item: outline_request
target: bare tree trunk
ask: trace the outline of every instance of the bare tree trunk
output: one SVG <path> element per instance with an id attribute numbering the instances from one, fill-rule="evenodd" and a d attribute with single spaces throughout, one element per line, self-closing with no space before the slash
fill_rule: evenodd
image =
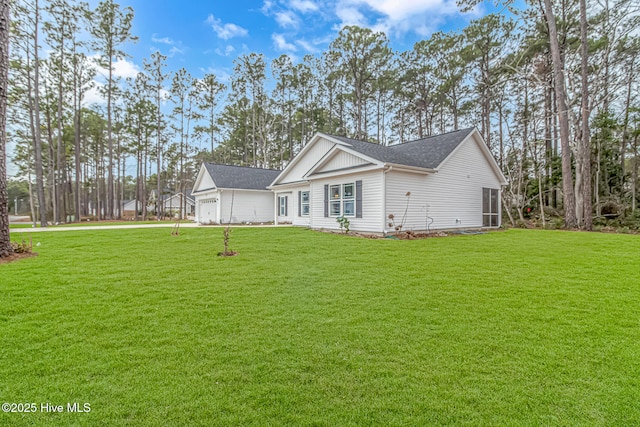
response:
<path id="1" fill-rule="evenodd" d="M 637 205 L 637 198 L 636 194 L 638 177 L 638 134 L 635 135 L 633 149 L 634 147 L 634 153 L 632 177 L 632 212 L 635 212 Z"/>
<path id="2" fill-rule="evenodd" d="M 49 156 L 48 171 L 49 179 L 48 186 L 50 197 L 49 195 L 53 216 L 53 224 L 59 224 L 58 198 L 56 182 L 56 162 L 52 130 L 52 126 L 50 110 L 48 107 L 45 111 L 45 118 L 47 130 L 47 136 Z M 45 83 L 45 95 L 48 89 Z"/>
<path id="3" fill-rule="evenodd" d="M 108 148 L 108 160 L 106 205 L 106 219 L 113 219 L 114 186 L 113 167 L 113 150 L 112 127 L 112 94 L 113 67 L 112 65 L 113 57 L 111 52 L 109 52 L 109 67 L 107 101 L 107 126 Z"/>
<path id="4" fill-rule="evenodd" d="M 6 156 L 6 122 L 7 100 L 9 57 L 9 37 L 10 29 L 9 0 L 0 1 L 0 258 L 9 256 L 13 251 L 10 240 L 9 211 L 7 183 Z"/>
<path id="5" fill-rule="evenodd" d="M 36 188 L 39 207 L 40 224 L 42 228 L 47 226 L 46 207 L 43 172 L 42 148 L 40 114 L 39 81 L 39 66 L 38 43 L 39 19 L 39 11 L 38 0 L 35 0 L 35 18 L 34 41 L 34 70 L 32 112 L 33 110 L 33 135 L 36 182 Z"/>
<path id="6" fill-rule="evenodd" d="M 581 127 L 582 134 L 580 150 L 580 156 L 582 160 L 581 170 L 583 179 L 582 184 L 583 212 L 584 218 L 583 227 L 587 230 L 591 231 L 593 223 L 591 177 L 591 160 L 590 137 L 589 118 L 590 114 L 589 101 L 588 72 L 588 48 L 587 31 L 586 0 L 580 0 L 580 22 L 581 44 L 581 52 L 582 56 L 581 65 L 582 94 L 581 109 L 582 126 Z"/>
<path id="7" fill-rule="evenodd" d="M 570 137 L 569 130 L 568 111 L 567 100 L 564 77 L 564 64 L 561 57 L 555 18 L 551 3 L 551 0 L 544 0 L 544 4 L 546 19 L 549 31 L 550 45 L 552 56 L 554 71 L 554 80 L 556 96 L 562 153 L 562 168 L 563 196 L 565 216 L 565 228 L 575 228 L 577 225 L 575 209 L 575 193 L 573 187 L 573 182 L 571 160 L 571 151 L 569 141 Z"/>
<path id="8" fill-rule="evenodd" d="M 75 174 L 74 190 L 75 214 L 75 221 L 80 223 L 81 217 L 81 197 L 80 190 L 81 172 L 80 149 L 81 151 L 80 142 L 81 110 L 80 99 L 75 100 L 76 96 L 76 80 L 74 77 L 74 102 L 75 106 L 74 117 L 74 152 Z"/>
<path id="9" fill-rule="evenodd" d="M 31 215 L 32 225 L 35 228 L 37 224 L 37 219 L 34 200 L 33 189 L 31 174 L 31 166 L 30 168 L 31 161 L 31 156 L 29 151 L 28 163 L 29 161 L 28 178 L 29 203 Z"/>

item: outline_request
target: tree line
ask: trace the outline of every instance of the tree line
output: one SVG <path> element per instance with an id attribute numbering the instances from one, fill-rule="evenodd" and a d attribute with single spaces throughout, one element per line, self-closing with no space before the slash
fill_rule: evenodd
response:
<path id="1" fill-rule="evenodd" d="M 160 197 L 168 191 L 185 192 L 192 184 L 199 162 L 206 161 L 282 169 L 316 132 L 343 135 L 385 145 L 398 143 L 476 125 L 509 181 L 503 193 L 505 219 L 515 224 L 533 216 L 544 224 L 551 216 L 562 216 L 566 227 L 591 229 L 594 218 L 638 215 L 638 145 L 640 134 L 640 100 L 638 96 L 638 68 L 640 61 L 639 8 L 635 1 L 542 0 L 477 19 L 460 31 L 436 32 L 407 51 L 394 51 L 386 34 L 353 26 L 344 27 L 321 55 L 306 55 L 296 64 L 285 54 L 269 62 L 263 53 L 249 53 L 236 58 L 230 80 L 224 83 L 212 73 L 196 78 L 184 69 L 168 73 L 166 59 L 159 51 L 142 60 L 143 70 L 134 78 L 121 80 L 113 75 L 113 62 L 127 58 L 126 47 L 137 38 L 131 32 L 134 10 L 105 0 L 92 11 L 85 3 L 56 0 L 16 0 L 12 6 L 13 19 L 8 102 L 8 137 L 17 144 L 13 159 L 26 183 L 31 215 L 41 224 L 77 220 L 88 215 L 107 220 L 121 217 L 123 199 L 140 200 L 142 218 L 148 217 L 147 206 L 156 204 L 155 213 L 161 214 Z M 85 98 L 100 71 L 106 82 L 98 87 L 107 105 L 86 105 Z M 135 176 L 126 175 L 126 166 L 134 164 Z M 41 55 L 46 44 L 49 56 Z"/>

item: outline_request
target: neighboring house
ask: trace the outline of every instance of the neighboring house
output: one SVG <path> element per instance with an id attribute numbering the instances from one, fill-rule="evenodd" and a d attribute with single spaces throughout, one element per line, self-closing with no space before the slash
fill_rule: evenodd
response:
<path id="1" fill-rule="evenodd" d="M 394 225 L 403 224 L 402 230 L 427 230 L 465 228 L 497 227 L 501 224 L 500 194 L 506 180 L 478 131 L 474 127 L 401 144 L 387 146 L 336 136 L 317 133 L 268 187 L 274 191 L 275 223 L 286 222 L 318 229 L 340 229 L 336 218 L 343 216 L 349 218 L 351 230 L 383 233 L 394 231 Z"/>
<path id="2" fill-rule="evenodd" d="M 142 208 L 142 204 L 134 199 L 135 200 L 127 200 L 123 201 L 123 212 L 122 214 L 123 218 L 127 219 L 134 218 L 136 209 L 137 207 L 138 212 L 141 212 Z"/>
<path id="3" fill-rule="evenodd" d="M 274 222 L 274 202 L 273 193 L 266 188 L 282 171 L 266 169 L 225 165 L 210 163 L 203 163 L 194 184 L 192 193 L 195 199 L 195 210 L 196 222 L 203 224 L 211 224 L 253 222 Z"/>
<path id="4" fill-rule="evenodd" d="M 183 218 L 195 215 L 195 201 L 191 190 L 187 190 L 185 195 L 181 192 L 165 195 L 162 197 L 163 211 L 165 215 L 172 216 L 176 216 L 180 213 L 180 208 L 182 205 Z M 153 210 L 155 210 L 154 206 Z"/>

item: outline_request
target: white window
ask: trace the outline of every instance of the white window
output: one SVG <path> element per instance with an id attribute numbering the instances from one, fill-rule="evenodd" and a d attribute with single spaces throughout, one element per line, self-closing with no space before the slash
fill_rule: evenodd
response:
<path id="1" fill-rule="evenodd" d="M 304 191 L 300 193 L 301 201 L 300 199 L 300 204 L 301 216 L 309 216 L 310 208 L 310 202 L 309 193 L 308 191 Z"/>
<path id="2" fill-rule="evenodd" d="M 288 209 L 287 202 L 287 196 L 279 196 L 278 199 L 279 212 L 279 216 L 287 216 L 287 207 Z"/>
<path id="3" fill-rule="evenodd" d="M 349 184 L 335 185 L 330 186 L 329 197 L 329 215 L 337 217 L 342 216 L 355 217 L 356 213 L 355 204 L 355 183 L 347 183 Z"/>

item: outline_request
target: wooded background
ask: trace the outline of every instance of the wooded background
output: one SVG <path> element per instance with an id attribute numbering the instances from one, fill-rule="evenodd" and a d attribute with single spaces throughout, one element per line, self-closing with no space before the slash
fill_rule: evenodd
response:
<path id="1" fill-rule="evenodd" d="M 637 1 L 539 0 L 475 20 L 460 32 L 437 32 L 402 53 L 390 49 L 387 35 L 352 26 L 344 27 L 321 56 L 308 55 L 296 64 L 285 54 L 268 63 L 262 53 L 243 54 L 235 59 L 235 69 L 226 85 L 213 73 L 196 79 L 188 70 L 166 72 L 166 57 L 157 52 L 142 60 L 145 69 L 133 79 L 118 80 L 112 73 L 114 61 L 127 57 L 126 46 L 136 38 L 131 32 L 134 10 L 104 0 L 93 10 L 76 1 L 17 0 L 13 3 L 8 105 L 8 137 L 16 146 L 13 160 L 20 173 L 9 181 L 10 212 L 28 212 L 42 225 L 84 218 L 113 219 L 121 217 L 123 200 L 139 199 L 143 207 L 140 218 L 148 217 L 147 206 L 158 202 L 158 195 L 190 189 L 201 161 L 282 169 L 316 132 L 342 135 L 385 145 L 400 143 L 469 126 L 477 126 L 510 183 L 503 191 L 504 220 L 515 224 L 531 218 L 543 225 L 560 219 L 565 227 L 590 229 L 595 222 L 614 218 L 638 221 L 638 147 L 640 132 L 640 100 L 638 94 L 638 69 L 640 61 L 639 5 Z M 93 84 L 98 69 L 105 70 L 104 106 L 88 105 L 82 101 Z M 135 175 L 125 173 L 134 164 Z M 472 8 L 473 1 L 459 5 Z"/>

